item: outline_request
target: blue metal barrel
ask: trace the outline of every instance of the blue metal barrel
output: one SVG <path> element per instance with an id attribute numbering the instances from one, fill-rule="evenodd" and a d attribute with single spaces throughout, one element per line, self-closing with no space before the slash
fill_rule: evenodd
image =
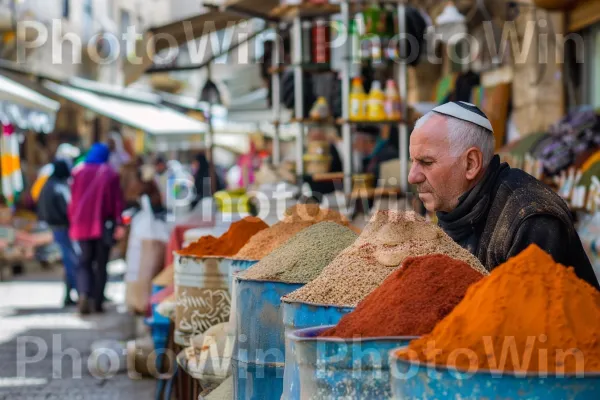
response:
<path id="1" fill-rule="evenodd" d="M 303 286 L 302 284 L 292 284 L 280 282 L 245 280 L 235 276 L 236 297 L 237 301 L 236 324 L 237 339 L 234 354 L 234 367 L 237 371 L 237 380 L 234 376 L 235 398 L 239 400 L 279 400 L 282 393 L 285 356 L 285 345 L 281 301 L 282 297 Z M 243 376 L 239 371 L 246 371 L 247 375 Z"/>
<path id="2" fill-rule="evenodd" d="M 297 302 L 282 301 L 283 315 L 283 321 L 286 336 L 285 351 L 284 391 L 282 396 L 282 400 L 300 400 L 300 383 L 299 368 L 296 360 L 294 342 L 290 340 L 288 334 L 296 330 L 327 325 L 336 325 L 344 315 L 354 310 L 354 307 L 339 307 L 327 305 L 320 305 Z"/>
<path id="3" fill-rule="evenodd" d="M 469 373 L 452 368 L 428 365 L 417 362 L 411 362 L 397 357 L 395 353 L 399 348 L 390 352 L 390 359 L 392 376 L 391 381 L 394 399 L 402 399 L 417 398 L 425 400 L 460 399 L 474 399 L 535 400 L 539 399 L 550 400 L 593 400 L 600 399 L 600 372 L 583 374 L 580 378 L 573 374 L 542 376 L 538 373 L 521 374 L 484 371 Z"/>
<path id="4" fill-rule="evenodd" d="M 233 277 L 238 273 L 246 270 L 257 263 L 258 263 L 258 260 L 248 260 L 228 259 L 224 259 L 228 261 L 229 271 L 229 285 L 231 293 L 233 293 Z"/>
<path id="5" fill-rule="evenodd" d="M 392 349 L 407 345 L 415 337 L 390 337 L 357 339 L 319 338 L 318 335 L 332 326 L 298 330 L 287 335 L 294 344 L 296 359 L 300 369 L 300 390 L 302 399 L 336 400 L 341 398 L 352 399 L 387 399 L 391 397 L 389 353 Z"/>

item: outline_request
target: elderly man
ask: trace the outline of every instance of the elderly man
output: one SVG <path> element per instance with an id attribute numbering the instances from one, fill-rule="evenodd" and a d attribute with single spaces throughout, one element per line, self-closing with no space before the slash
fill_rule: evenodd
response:
<path id="1" fill-rule="evenodd" d="M 413 161 L 408 179 L 410 183 L 416 185 L 419 195 L 427 210 L 436 212 L 441 228 L 458 243 L 476 256 L 487 269 L 491 270 L 534 243 L 552 255 L 556 261 L 568 266 L 573 266 L 577 275 L 600 290 L 597 279 L 574 227 L 569 210 L 565 202 L 548 187 L 531 176 L 500 161 L 499 156 L 494 154 L 495 143 L 490 121 L 476 106 L 463 102 L 453 102 L 439 106 L 418 121 L 410 139 L 410 155 Z"/>

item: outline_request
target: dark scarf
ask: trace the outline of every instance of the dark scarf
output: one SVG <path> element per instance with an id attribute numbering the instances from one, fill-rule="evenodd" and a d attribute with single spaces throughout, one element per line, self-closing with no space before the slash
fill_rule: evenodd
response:
<path id="1" fill-rule="evenodd" d="M 464 194 L 460 197 L 458 206 L 452 212 L 437 212 L 437 215 L 440 227 L 455 241 L 462 244 L 467 239 L 476 232 L 476 228 L 487 215 L 493 195 L 495 184 L 500 173 L 510 167 L 505 163 L 501 164 L 499 156 L 495 155 L 491 161 L 485 174 L 481 181 L 472 189 Z"/>

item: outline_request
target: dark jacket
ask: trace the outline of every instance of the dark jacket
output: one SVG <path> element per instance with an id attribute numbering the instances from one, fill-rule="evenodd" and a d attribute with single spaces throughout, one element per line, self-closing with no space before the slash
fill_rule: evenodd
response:
<path id="1" fill-rule="evenodd" d="M 499 156 L 494 156 L 481 182 L 461 197 L 457 208 L 449 213 L 437 212 L 440 227 L 458 243 L 479 258 L 482 264 L 490 271 L 534 243 L 547 252 L 558 262 L 567 266 L 573 266 L 577 276 L 599 289 L 598 281 L 573 224 L 569 208 L 563 200 L 547 186 L 521 170 L 510 168 L 508 164 L 500 162 Z"/>
<path id="2" fill-rule="evenodd" d="M 374 154 L 368 157 L 363 160 L 363 168 L 365 173 L 372 174 L 375 176 L 376 182 L 380 179 L 380 167 L 382 163 L 398 158 L 398 153 L 396 149 L 392 147 L 390 143 L 386 143 L 385 145 Z"/>
<path id="3" fill-rule="evenodd" d="M 67 207 L 70 200 L 70 189 L 68 184 L 68 180 L 70 173 L 68 165 L 63 161 L 57 161 L 53 163 L 54 171 L 44 186 L 40 194 L 37 206 L 37 211 L 38 217 L 41 221 L 45 221 L 50 227 L 57 228 L 65 228 L 69 226 Z"/>

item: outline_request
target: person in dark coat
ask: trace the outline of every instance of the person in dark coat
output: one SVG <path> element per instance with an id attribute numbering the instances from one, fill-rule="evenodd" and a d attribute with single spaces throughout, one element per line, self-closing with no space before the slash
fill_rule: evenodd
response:
<path id="1" fill-rule="evenodd" d="M 75 303 L 71 296 L 73 290 L 76 290 L 77 285 L 76 270 L 79 260 L 79 248 L 78 244 L 70 239 L 69 234 L 68 204 L 70 201 L 71 195 L 68 180 L 70 176 L 70 171 L 68 163 L 63 160 L 58 160 L 53 163 L 53 172 L 44 186 L 38 199 L 37 210 L 39 220 L 44 221 L 48 224 L 53 234 L 54 239 L 61 251 L 63 264 L 65 269 L 65 291 L 64 306 L 74 305 Z"/>
<path id="2" fill-rule="evenodd" d="M 495 143 L 491 124 L 483 112 L 472 104 L 461 102 L 453 102 L 439 106 L 418 121 L 410 138 L 410 153 L 412 164 L 408 179 L 411 184 L 416 185 L 419 195 L 427 210 L 437 213 L 440 226 L 452 239 L 478 257 L 482 264 L 490 271 L 510 258 L 517 255 L 531 244 L 535 244 L 550 254 L 556 262 L 573 267 L 578 277 L 600 290 L 599 283 L 574 226 L 569 209 L 565 201 L 544 184 L 521 170 L 512 168 L 507 163 L 501 163 L 498 155 L 494 155 Z"/>
<path id="3" fill-rule="evenodd" d="M 212 195 L 211 186 L 211 178 L 210 165 L 206 156 L 204 153 L 198 153 L 192 163 L 192 171 L 194 178 L 194 184 L 196 192 L 196 195 L 194 199 L 191 203 L 191 208 L 195 207 L 201 199 Z M 215 167 L 216 184 L 215 187 L 216 191 L 223 190 L 225 186 L 222 179 L 221 180 L 220 175 Z"/>
<path id="4" fill-rule="evenodd" d="M 398 153 L 395 147 L 392 146 L 389 140 L 381 138 L 378 126 L 367 125 L 365 126 L 359 126 L 354 136 L 354 148 L 362 158 L 361 160 L 364 173 L 374 175 L 377 183 L 380 173 L 380 165 L 384 162 L 398 158 Z"/>

